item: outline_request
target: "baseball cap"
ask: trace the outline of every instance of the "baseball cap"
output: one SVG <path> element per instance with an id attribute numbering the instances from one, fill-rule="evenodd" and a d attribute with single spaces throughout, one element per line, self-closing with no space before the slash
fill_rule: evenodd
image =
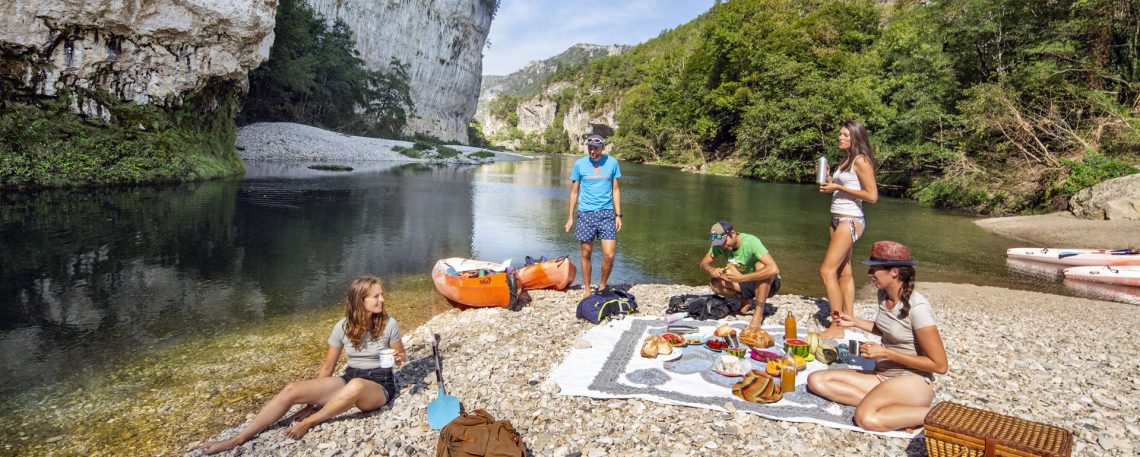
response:
<path id="1" fill-rule="evenodd" d="M 713 225 L 711 229 L 709 238 L 712 246 L 721 246 L 725 243 L 727 235 L 734 229 L 731 223 L 727 221 L 720 221 Z"/>
<path id="2" fill-rule="evenodd" d="M 594 146 L 596 147 L 601 146 L 605 146 L 606 142 L 604 137 L 600 135 L 596 134 L 592 134 L 586 137 L 586 142 L 587 146 Z"/>

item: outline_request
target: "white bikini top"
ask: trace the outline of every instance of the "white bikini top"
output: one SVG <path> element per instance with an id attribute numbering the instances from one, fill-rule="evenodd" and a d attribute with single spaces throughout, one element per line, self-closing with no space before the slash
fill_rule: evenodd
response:
<path id="1" fill-rule="evenodd" d="M 862 204 L 862 200 L 844 191 L 838 190 L 833 193 L 833 198 L 830 213 L 838 215 L 857 217 L 863 217 Z M 857 190 L 862 190 L 861 184 L 852 164 L 852 166 L 846 171 L 842 171 L 838 167 L 834 173 L 832 182 L 845 188 Z"/>

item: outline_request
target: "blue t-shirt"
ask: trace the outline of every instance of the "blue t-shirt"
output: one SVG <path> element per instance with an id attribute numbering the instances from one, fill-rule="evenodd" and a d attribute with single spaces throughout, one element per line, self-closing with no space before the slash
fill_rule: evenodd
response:
<path id="1" fill-rule="evenodd" d="M 578 159 L 574 164 L 571 174 L 570 179 L 579 183 L 578 211 L 594 211 L 614 208 L 613 201 L 612 184 L 613 180 L 621 177 L 620 171 L 617 160 L 603 154 L 598 162 L 592 162 L 588 156 Z"/>

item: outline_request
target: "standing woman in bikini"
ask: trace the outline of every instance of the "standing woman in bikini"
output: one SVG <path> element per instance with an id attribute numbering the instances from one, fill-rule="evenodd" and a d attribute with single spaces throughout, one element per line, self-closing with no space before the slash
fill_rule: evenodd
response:
<path id="1" fill-rule="evenodd" d="M 843 124 L 838 137 L 838 147 L 846 153 L 845 159 L 839 164 L 829 182 L 819 185 L 819 191 L 833 194 L 831 209 L 830 242 L 819 270 L 827 295 L 831 314 L 838 313 L 854 315 L 854 299 L 855 287 L 850 261 L 853 246 L 862 234 L 866 225 L 861 205 L 864 201 L 876 203 L 878 196 L 874 173 L 875 164 L 867 130 L 862 124 L 856 121 L 848 121 Z M 832 326 L 820 334 L 822 338 L 842 338 L 845 330 L 832 321 Z"/>

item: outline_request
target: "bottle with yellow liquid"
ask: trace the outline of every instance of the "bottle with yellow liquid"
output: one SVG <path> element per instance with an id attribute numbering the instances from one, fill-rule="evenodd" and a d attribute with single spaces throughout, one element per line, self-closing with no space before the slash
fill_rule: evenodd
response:
<path id="1" fill-rule="evenodd" d="M 797 326 L 796 320 L 790 311 L 789 311 L 786 318 L 784 322 L 785 328 L 785 339 L 797 339 L 796 324 Z"/>
<path id="2" fill-rule="evenodd" d="M 781 375 L 781 388 L 783 393 L 791 392 L 795 390 L 795 381 L 797 370 L 797 364 L 794 356 L 791 351 L 788 351 L 782 362 Z"/>

